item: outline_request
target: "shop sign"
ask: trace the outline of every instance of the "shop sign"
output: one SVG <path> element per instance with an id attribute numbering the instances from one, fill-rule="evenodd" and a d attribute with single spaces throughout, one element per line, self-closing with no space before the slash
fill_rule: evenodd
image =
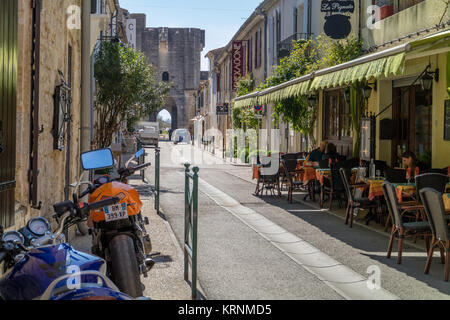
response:
<path id="1" fill-rule="evenodd" d="M 444 110 L 445 110 L 444 119 L 444 140 L 449 141 L 450 141 L 450 100 L 446 100 Z"/>
<path id="2" fill-rule="evenodd" d="M 321 12 L 334 13 L 354 13 L 355 9 L 355 5 L 354 1 L 338 1 L 336 0 L 332 1 L 322 0 L 321 7 Z"/>
<path id="3" fill-rule="evenodd" d="M 236 91 L 238 87 L 240 78 L 243 76 L 243 48 L 242 41 L 233 41 L 232 46 L 232 75 L 233 87 L 233 91 Z"/>

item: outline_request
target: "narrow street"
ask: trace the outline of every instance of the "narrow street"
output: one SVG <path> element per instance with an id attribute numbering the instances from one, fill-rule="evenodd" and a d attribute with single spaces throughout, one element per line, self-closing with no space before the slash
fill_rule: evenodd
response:
<path id="1" fill-rule="evenodd" d="M 339 218 L 325 210 L 319 210 L 300 202 L 301 194 L 294 195 L 294 204 L 288 204 L 285 194 L 282 198 L 271 196 L 258 197 L 254 195 L 255 183 L 251 181 L 251 168 L 225 164 L 220 159 L 189 145 L 184 144 L 175 146 L 171 143 L 161 142 L 161 209 L 174 231 L 181 246 L 184 235 L 184 162 L 189 162 L 192 155 L 200 169 L 198 247 L 198 269 L 199 281 L 208 299 L 334 299 L 450 299 L 450 288 L 442 279 L 442 266 L 436 253 L 429 276 L 423 274 L 426 258 L 425 250 L 420 250 L 415 246 L 405 245 L 403 264 L 396 264 L 396 243 L 392 259 L 386 259 L 388 233 L 383 234 L 355 225 L 352 230 Z M 367 279 L 379 275 L 381 289 L 370 290 Z M 147 172 L 147 180 L 154 184 L 154 165 Z M 148 149 L 147 161 L 154 161 L 154 150 Z M 252 219 L 246 219 L 244 214 L 251 215 Z"/>

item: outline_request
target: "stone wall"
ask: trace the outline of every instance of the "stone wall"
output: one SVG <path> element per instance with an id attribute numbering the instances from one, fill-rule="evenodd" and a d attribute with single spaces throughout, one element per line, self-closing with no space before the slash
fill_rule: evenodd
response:
<path id="1" fill-rule="evenodd" d="M 81 0 L 43 0 L 41 16 L 40 77 L 40 85 L 39 122 L 43 127 L 43 131 L 39 137 L 39 145 L 38 164 L 39 168 L 38 185 L 38 201 L 42 201 L 42 210 L 38 211 L 29 207 L 29 183 L 27 177 L 30 166 L 30 127 L 31 123 L 30 114 L 31 71 L 32 11 L 29 0 L 19 0 L 19 42 L 18 47 L 19 69 L 18 73 L 17 142 L 16 146 L 17 154 L 16 174 L 17 182 L 16 196 L 17 210 L 15 228 L 21 227 L 29 217 L 39 215 L 49 217 L 54 213 L 52 207 L 54 203 L 64 200 L 66 152 L 53 149 L 53 137 L 52 133 L 54 109 L 54 102 L 53 98 L 55 87 L 60 84 L 58 69 L 63 72 L 67 82 L 68 78 L 68 47 L 72 46 L 72 112 L 71 133 L 70 182 L 77 180 L 80 171 L 79 154 L 81 99 L 81 30 L 68 30 L 66 22 L 68 15 L 66 11 L 70 5 L 77 5 L 81 8 Z"/>

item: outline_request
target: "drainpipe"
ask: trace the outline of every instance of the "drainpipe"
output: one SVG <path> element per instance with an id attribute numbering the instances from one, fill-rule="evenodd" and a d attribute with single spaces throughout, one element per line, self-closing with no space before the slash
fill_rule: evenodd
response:
<path id="1" fill-rule="evenodd" d="M 82 74 L 82 82 L 81 117 L 81 136 L 80 153 L 91 150 L 91 110 L 91 56 L 90 52 L 91 14 L 91 1 L 82 1 Z"/>
<path id="2" fill-rule="evenodd" d="M 30 184 L 29 195 L 29 200 L 33 208 L 39 210 L 41 209 L 41 203 L 38 199 L 38 181 L 39 169 L 38 165 L 39 145 L 39 135 L 44 130 L 39 127 L 39 101 L 40 59 L 40 40 L 41 14 L 42 4 L 41 0 L 32 1 L 32 38 L 31 83 L 31 93 L 30 132 L 30 163 L 29 180 Z"/>

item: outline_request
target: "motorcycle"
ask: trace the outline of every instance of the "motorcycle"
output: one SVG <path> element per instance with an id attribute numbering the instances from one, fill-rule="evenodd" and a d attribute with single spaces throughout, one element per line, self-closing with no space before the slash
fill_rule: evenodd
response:
<path id="1" fill-rule="evenodd" d="M 24 228 L 17 231 L 4 232 L 0 226 L 0 265 L 3 265 L 0 281 L 0 300 L 133 300 L 133 298 L 119 291 L 112 281 L 106 277 L 106 262 L 101 258 L 77 251 L 65 242 L 64 230 L 69 228 L 81 220 L 86 219 L 90 211 L 107 206 L 113 205 L 119 202 L 120 198 L 112 198 L 89 204 L 66 201 L 53 205 L 56 213 L 53 217 L 58 222 L 59 226 L 55 232 L 50 232 L 50 223 L 45 217 L 38 217 L 30 219 Z"/>
<path id="2" fill-rule="evenodd" d="M 141 149 L 126 162 L 125 167 L 118 170 L 119 178 L 113 180 L 110 175 L 104 174 L 98 177 L 92 182 L 81 182 L 76 188 L 83 184 L 87 184 L 87 189 L 79 194 L 80 199 L 89 194 L 89 203 L 92 203 L 117 196 L 120 200 L 119 204 L 91 211 L 88 224 L 89 228 L 89 233 L 92 237 L 92 253 L 106 260 L 107 264 L 107 274 L 121 291 L 133 297 L 142 296 L 143 290 L 140 280 L 140 275 L 147 277 L 150 270 L 154 264 L 151 254 L 152 249 L 150 237 L 146 230 L 145 225 L 149 225 L 148 218 L 143 218 L 141 213 L 142 203 L 136 190 L 127 184 L 129 176 L 148 167 L 151 163 L 142 164 L 135 167 L 130 166 L 131 161 L 143 155 L 145 149 Z M 111 160 L 113 155 L 110 149 L 102 149 L 84 153 L 81 157 L 83 170 L 97 170 L 98 163 L 106 159 Z"/>

